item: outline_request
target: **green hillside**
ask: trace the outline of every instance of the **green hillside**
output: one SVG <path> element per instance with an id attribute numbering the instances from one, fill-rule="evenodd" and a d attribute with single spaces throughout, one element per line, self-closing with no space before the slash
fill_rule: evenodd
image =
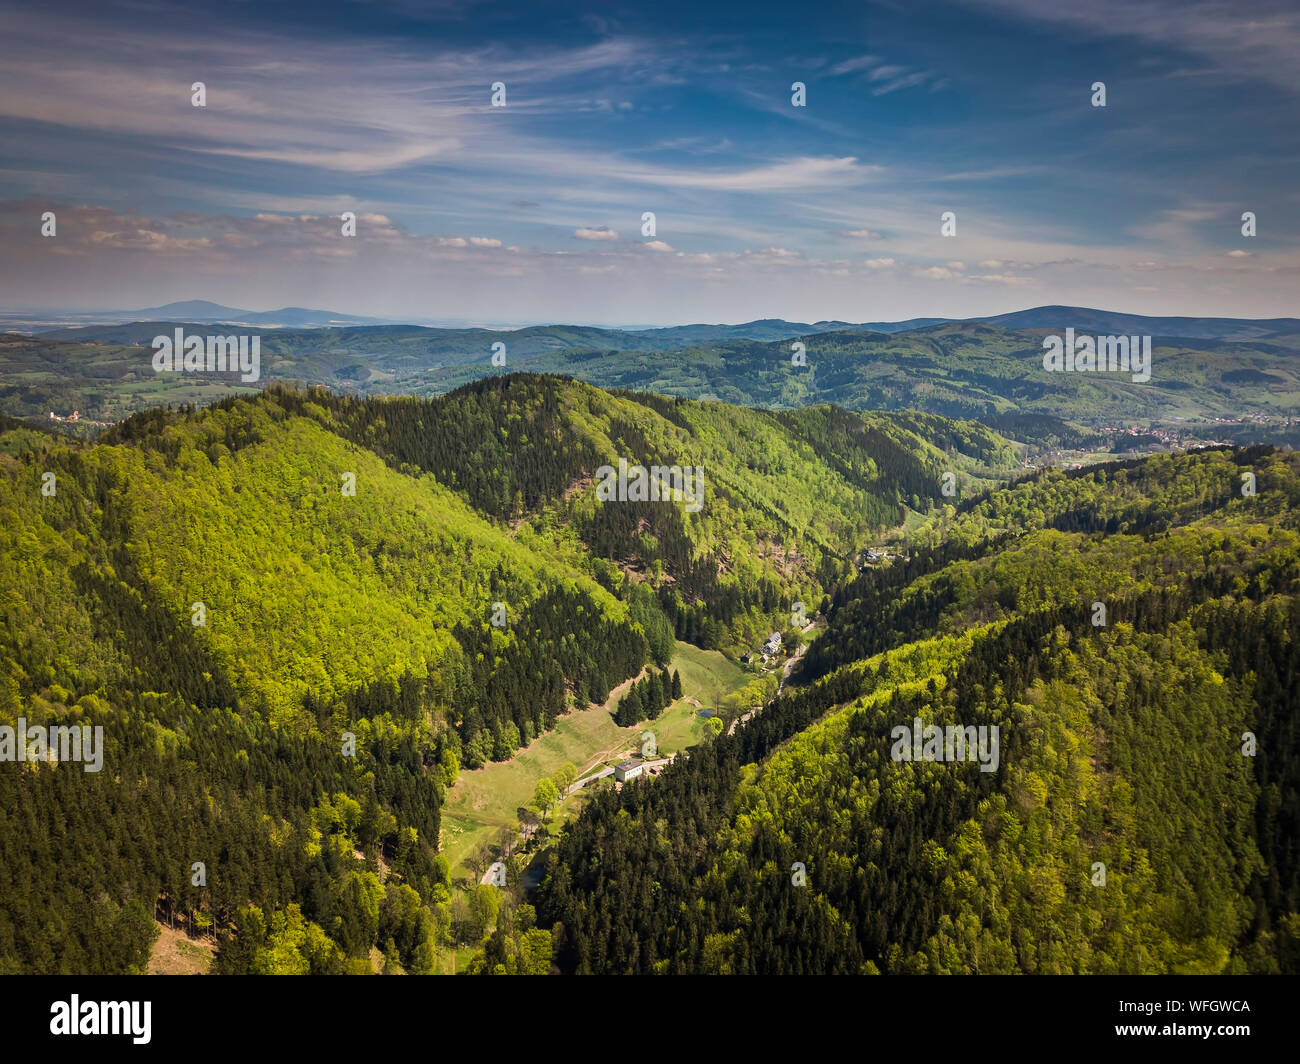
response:
<path id="1" fill-rule="evenodd" d="M 444 396 L 385 399 L 274 387 L 254 397 L 138 414 L 86 444 L 7 420 L 0 427 L 0 724 L 102 727 L 102 772 L 31 759 L 0 775 L 0 969 L 9 972 L 142 972 L 158 924 L 214 940 L 219 973 L 537 970 L 678 972 L 1268 972 L 1300 969 L 1300 760 L 1293 702 L 1300 595 L 1300 460 L 1289 450 L 1224 448 L 1030 475 L 1013 483 L 1024 449 L 979 424 L 919 412 L 854 413 L 826 404 L 770 411 L 599 388 L 573 380 L 524 374 L 481 380 Z M 896 760 L 895 730 L 915 722 L 999 730 L 996 765 Z M 624 462 L 702 469 L 700 501 L 600 501 L 598 469 Z M 594 784 L 560 802 L 575 773 L 626 757 L 650 728 L 677 759 L 654 780 Z M 739 662 L 774 630 L 805 651 L 794 684 L 774 699 L 781 670 Z M 493 855 L 508 859 L 509 889 L 476 884 Z"/>
<path id="2" fill-rule="evenodd" d="M 902 519 L 937 512 L 940 472 L 952 470 L 969 489 L 1005 478 L 1018 449 L 982 427 L 910 415 L 861 417 L 825 407 L 790 416 L 601 391 L 572 381 L 510 376 L 435 399 L 360 400 L 280 388 L 195 409 L 140 413 L 86 444 L 6 421 L 0 435 L 0 725 L 102 727 L 102 772 L 30 761 L 0 777 L 0 969 L 15 972 L 143 971 L 156 920 L 191 933 L 219 936 L 218 971 L 372 971 L 371 948 L 395 971 L 439 971 L 455 945 L 483 935 L 439 850 L 442 801 L 462 770 L 508 760 L 571 713 L 590 713 L 622 681 L 673 658 L 675 634 L 702 648 L 746 649 L 805 601 L 810 617 L 862 545 Z M 693 513 L 684 502 L 599 503 L 593 479 L 599 466 L 620 460 L 703 467 L 703 505 Z M 671 726 L 694 736 L 684 703 Z"/>
<path id="3" fill-rule="evenodd" d="M 783 414 L 639 394 L 609 393 L 575 382 L 524 374 L 474 383 L 440 398 L 365 400 L 313 394 L 345 435 L 388 459 L 397 468 L 430 472 L 483 512 L 543 536 L 576 561 L 587 558 L 596 576 L 611 585 L 619 568 L 654 589 L 679 638 L 710 648 L 745 642 L 800 600 L 811 607 L 863 544 L 913 511 L 928 510 L 942 501 L 942 475 L 949 470 L 968 490 L 1007 476 L 1018 463 L 1019 449 L 983 426 L 912 414 L 854 415 L 827 406 Z M 697 513 L 652 502 L 599 503 L 591 486 L 595 471 L 622 458 L 633 464 L 702 468 L 706 501 Z"/>
<path id="4" fill-rule="evenodd" d="M 828 629 L 808 653 L 804 685 L 772 703 L 753 723 L 667 771 L 653 786 L 635 786 L 590 803 L 551 856 L 536 904 L 544 926 L 564 927 L 561 968 L 579 972 L 1268 972 L 1300 970 L 1300 749 L 1292 694 L 1300 658 L 1293 635 L 1300 616 L 1300 458 L 1264 449 L 1187 455 L 1046 476 L 975 499 L 946 515 L 944 544 L 916 550 L 906 563 L 866 570 L 836 590 Z M 999 757 L 994 772 L 968 761 L 899 760 L 896 727 L 923 724 L 1000 729 Z M 1256 474 L 1256 494 L 1242 494 L 1243 472 Z"/>

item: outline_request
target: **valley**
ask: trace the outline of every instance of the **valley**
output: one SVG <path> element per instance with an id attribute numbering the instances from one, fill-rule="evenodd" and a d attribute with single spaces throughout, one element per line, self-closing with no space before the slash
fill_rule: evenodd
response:
<path id="1" fill-rule="evenodd" d="M 976 423 L 920 412 L 853 412 L 826 405 L 769 410 L 599 388 L 568 378 L 513 373 L 433 397 L 369 397 L 277 385 L 194 409 L 144 411 L 86 442 L 11 420 L 1 425 L 0 716 L 103 728 L 105 771 L 81 779 L 35 767 L 0 779 L 1 840 L 11 893 L 84 917 L 49 950 L 20 906 L 0 926 L 0 963 L 11 969 L 131 971 L 188 963 L 209 952 L 212 973 L 575 971 L 1272 971 L 1292 965 L 1300 875 L 1284 842 L 1297 823 L 1294 730 L 1286 699 L 1300 566 L 1300 473 L 1293 451 L 1229 447 L 1025 471 L 1029 447 Z M 891 733 L 916 721 L 1001 735 L 997 766 L 890 762 Z M 700 497 L 600 499 L 598 468 L 620 464 L 704 469 Z M 631 687 L 677 672 L 682 693 L 646 695 L 649 718 L 621 728 L 613 717 Z M 1168 748 L 1171 713 L 1195 736 L 1195 771 Z M 1176 847 L 1162 825 L 1197 823 L 1204 845 Z M 70 840 L 91 858 L 68 876 L 55 857 Z M 23 812 L 49 805 L 68 811 L 59 832 Z M 1086 868 L 1107 867 L 1111 891 L 1088 890 Z M 1261 754 L 1244 759 L 1231 735 L 1257 734 Z M 123 830 L 150 840 L 124 859 Z M 159 926 L 169 931 L 166 963 L 152 945 Z M 1159 769 L 1138 760 L 1145 743 L 1159 751 Z"/>

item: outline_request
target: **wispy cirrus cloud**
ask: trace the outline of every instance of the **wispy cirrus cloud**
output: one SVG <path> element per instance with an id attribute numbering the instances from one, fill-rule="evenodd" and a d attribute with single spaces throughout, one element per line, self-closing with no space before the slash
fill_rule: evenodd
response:
<path id="1" fill-rule="evenodd" d="M 1300 91 L 1300 68 L 1294 58 L 1300 51 L 1300 7 L 1287 0 L 1092 0 L 1085 4 L 1045 4 L 1032 0 L 965 0 L 971 4 L 1023 19 L 1069 26 L 1099 37 L 1137 37 L 1154 47 L 1179 49 L 1199 58 L 1210 69 L 1226 77 L 1243 78 L 1269 83 L 1291 91 Z"/>
<path id="2" fill-rule="evenodd" d="M 370 7 L 361 23 L 342 4 L 251 6 L 223 22 L 196 2 L 106 9 L 72 0 L 57 13 L 0 1 L 9 35 L 0 62 L 0 135 L 21 160 L 0 170 L 0 194 L 19 215 L 1 223 L 6 299 L 159 305 L 153 286 L 236 303 L 313 303 L 320 285 L 354 313 L 428 309 L 429 296 L 489 313 L 504 276 L 519 280 L 509 297 L 545 318 L 583 318 L 591 299 L 632 321 L 756 317 L 839 318 L 950 314 L 1018 288 L 1049 301 L 1131 306 L 1137 290 L 1153 312 L 1203 311 L 1203 291 L 1225 312 L 1292 313 L 1300 211 L 1293 178 L 1300 150 L 1274 87 L 1295 77 L 1275 67 L 1294 42 L 1295 18 L 1280 4 L 1229 5 L 1211 0 L 1107 0 L 1076 10 L 1018 0 L 965 0 L 960 33 L 917 34 L 915 15 L 878 7 L 856 47 L 839 7 L 810 0 L 794 55 L 787 29 L 770 11 L 748 11 L 743 33 L 706 11 L 590 12 L 571 19 L 479 3 Z M 1091 59 L 1113 88 L 1110 108 L 1091 109 L 1076 72 L 1050 60 L 1086 37 L 1106 43 Z M 34 240 L 35 219 L 46 206 L 60 211 L 58 239 Z M 1260 213 L 1260 237 L 1244 245 L 1236 220 L 1247 207 Z M 356 240 L 340 239 L 338 214 L 350 209 L 361 221 Z M 953 209 L 960 219 L 957 238 L 940 236 L 939 212 Z M 645 210 L 658 215 L 655 239 L 637 239 Z M 789 85 L 807 80 L 807 108 L 792 107 Z M 208 107 L 190 107 L 190 85 L 205 82 Z M 508 106 L 491 107 L 490 84 L 506 83 Z"/>
<path id="3" fill-rule="evenodd" d="M 835 76 L 841 76 L 847 74 L 869 69 L 881 61 L 875 56 L 867 54 L 851 58 L 836 64 L 830 68 L 830 73 Z"/>
<path id="4" fill-rule="evenodd" d="M 839 62 L 831 67 L 829 73 L 836 77 L 851 75 L 861 76 L 871 86 L 870 91 L 873 96 L 882 96 L 904 89 L 926 84 L 939 88 L 941 82 L 946 83 L 946 79 L 928 70 L 915 70 L 905 65 L 887 61 L 871 54 L 864 54 Z"/>

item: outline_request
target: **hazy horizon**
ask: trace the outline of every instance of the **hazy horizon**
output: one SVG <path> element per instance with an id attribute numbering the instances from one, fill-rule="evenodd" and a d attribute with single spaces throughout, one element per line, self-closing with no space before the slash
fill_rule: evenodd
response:
<path id="1" fill-rule="evenodd" d="M 393 325 L 451 329 L 519 330 L 548 327 L 570 327 L 628 331 L 648 331 L 699 326 L 735 327 L 762 321 L 783 321 L 789 324 L 819 325 L 833 322 L 851 326 L 869 324 L 895 324 L 915 320 L 937 319 L 948 322 L 975 321 L 1069 304 L 1033 304 L 962 317 L 940 314 L 915 315 L 904 318 L 882 318 L 872 322 L 837 319 L 800 320 L 770 316 L 740 320 L 683 320 L 652 323 L 562 319 L 513 321 L 481 319 L 431 318 L 380 318 L 367 322 L 341 322 L 337 328 L 358 328 Z M 76 327 L 75 316 L 130 314 L 140 311 L 166 309 L 166 304 L 156 307 L 129 308 L 47 307 L 0 307 L 0 317 L 38 322 L 70 321 L 69 327 Z M 1258 321 L 1298 317 L 1294 314 L 1261 315 L 1255 316 L 1203 314 L 1179 315 L 1152 315 L 1119 307 L 1077 307 L 1072 309 L 1114 314 L 1197 319 L 1224 318 L 1245 321 Z M 329 313 L 354 318 L 370 317 L 360 312 L 332 307 L 276 306 L 264 308 L 227 306 L 226 309 L 260 315 L 290 310 Z M 263 328 L 312 329 L 328 327 L 321 325 L 278 325 L 262 324 Z M 135 319 L 123 317 L 120 322 L 181 319 Z M 87 327 L 110 324 L 106 321 L 84 322 Z M 216 301 L 196 300 L 174 300 L 178 303 Z"/>

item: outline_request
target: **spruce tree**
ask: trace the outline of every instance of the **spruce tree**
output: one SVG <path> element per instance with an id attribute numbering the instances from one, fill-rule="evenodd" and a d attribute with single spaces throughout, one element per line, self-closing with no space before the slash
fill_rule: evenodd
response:
<path id="1" fill-rule="evenodd" d="M 647 716 L 651 719 L 656 718 L 664 707 L 664 693 L 657 675 L 651 670 L 646 680 L 647 695 L 645 708 Z"/>
<path id="2" fill-rule="evenodd" d="M 635 723 L 643 718 L 643 703 L 638 686 L 634 684 L 625 696 L 623 702 L 626 706 L 624 722 L 622 722 L 623 726 L 628 726 Z"/>

